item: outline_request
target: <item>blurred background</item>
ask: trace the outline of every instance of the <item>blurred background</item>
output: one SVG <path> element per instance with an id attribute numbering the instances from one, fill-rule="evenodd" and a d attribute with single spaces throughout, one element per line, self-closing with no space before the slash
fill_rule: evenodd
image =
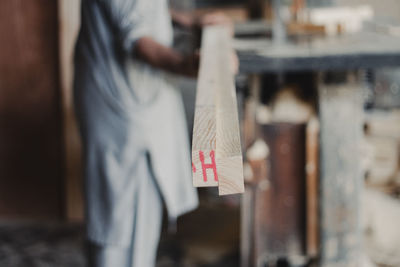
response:
<path id="1" fill-rule="evenodd" d="M 157 266 L 243 266 L 400 266 L 400 73 L 400 0 L 170 0 L 174 8 L 200 13 L 219 11 L 226 13 L 235 23 L 235 36 L 233 43 L 240 59 L 240 71 L 236 78 L 243 150 L 245 161 L 246 193 L 220 198 L 216 188 L 200 189 L 200 208 L 180 218 L 175 229 L 164 226 L 158 254 Z M 81 149 L 72 104 L 73 50 L 80 22 L 80 0 L 1 0 L 0 8 L 0 266 L 14 267 L 19 266 L 86 266 L 84 249 Z M 182 78 L 177 81 L 182 92 L 188 123 L 188 135 L 192 130 L 196 81 Z M 194 35 L 177 27 L 174 32 L 176 49 L 189 49 Z"/>

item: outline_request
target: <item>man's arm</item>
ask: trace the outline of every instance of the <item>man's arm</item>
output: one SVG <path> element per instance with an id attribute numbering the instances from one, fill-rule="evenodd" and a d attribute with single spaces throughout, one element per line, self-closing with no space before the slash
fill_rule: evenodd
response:
<path id="1" fill-rule="evenodd" d="M 208 25 L 221 24 L 229 25 L 233 27 L 232 22 L 227 16 L 220 12 L 213 12 L 205 14 L 198 13 L 194 12 L 184 11 L 179 11 L 174 9 L 170 9 L 171 18 L 173 22 L 185 28 L 192 29 L 196 27 L 200 28 Z"/>
<path id="2" fill-rule="evenodd" d="M 197 76 L 197 74 L 199 63 L 199 54 L 184 55 L 167 46 L 160 44 L 150 37 L 143 37 L 136 41 L 133 52 L 136 57 L 154 67 L 177 74 L 193 77 Z M 191 28 L 198 26 L 202 26 L 214 24 L 223 24 L 232 25 L 230 20 L 224 15 L 220 13 L 214 13 L 205 15 L 197 18 L 189 13 L 186 13 L 171 11 L 172 18 L 178 23 L 185 27 Z"/>
<path id="3" fill-rule="evenodd" d="M 199 58 L 196 54 L 186 56 L 178 52 L 173 49 L 163 45 L 157 42 L 150 37 L 143 37 L 137 40 L 134 50 L 136 57 L 152 66 L 172 73 L 195 77 L 197 74 Z"/>

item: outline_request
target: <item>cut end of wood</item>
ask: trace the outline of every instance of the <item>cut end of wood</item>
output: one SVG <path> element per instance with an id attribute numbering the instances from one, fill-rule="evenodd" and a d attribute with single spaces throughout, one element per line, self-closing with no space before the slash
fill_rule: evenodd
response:
<path id="1" fill-rule="evenodd" d="M 244 193 L 243 165 L 242 156 L 237 156 L 233 157 L 218 159 L 217 160 L 219 184 L 219 195 L 227 195 L 231 194 Z"/>
<path id="2" fill-rule="evenodd" d="M 202 182 L 204 181 L 198 180 L 197 179 L 193 181 L 193 186 L 196 187 L 218 187 L 218 182 L 214 181 Z M 194 173 L 193 175 L 195 175 Z"/>
<path id="3" fill-rule="evenodd" d="M 213 187 L 218 186 L 218 179 L 217 166 L 215 158 L 215 150 L 192 150 L 192 163 L 193 185 L 196 187 Z"/>

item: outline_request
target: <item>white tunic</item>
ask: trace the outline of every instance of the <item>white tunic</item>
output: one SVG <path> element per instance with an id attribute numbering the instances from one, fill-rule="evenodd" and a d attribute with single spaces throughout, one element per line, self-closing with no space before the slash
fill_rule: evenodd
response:
<path id="1" fill-rule="evenodd" d="M 132 49 L 137 39 L 144 36 L 149 36 L 164 45 L 170 46 L 172 42 L 172 28 L 166 0 L 82 0 L 82 24 L 76 48 L 75 61 L 75 106 L 84 144 L 85 164 L 86 215 L 88 236 L 90 240 L 103 244 L 129 245 L 133 220 L 133 211 L 138 203 L 134 203 L 136 167 L 139 158 L 149 155 L 151 160 L 151 168 L 147 171 L 154 175 L 168 210 L 169 217 L 172 219 L 197 207 L 198 201 L 196 193 L 191 183 L 191 167 L 188 140 L 181 97 L 177 89 L 169 83 L 164 73 L 136 60 L 132 54 Z"/>

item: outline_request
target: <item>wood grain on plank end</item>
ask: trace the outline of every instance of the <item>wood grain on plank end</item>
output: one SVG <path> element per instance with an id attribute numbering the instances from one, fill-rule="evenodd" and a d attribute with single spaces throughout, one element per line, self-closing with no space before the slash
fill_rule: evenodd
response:
<path id="1" fill-rule="evenodd" d="M 243 165 L 242 156 L 235 156 L 233 157 L 217 159 L 216 161 L 218 169 L 219 187 L 219 195 L 226 195 L 240 193 L 244 193 Z"/>

